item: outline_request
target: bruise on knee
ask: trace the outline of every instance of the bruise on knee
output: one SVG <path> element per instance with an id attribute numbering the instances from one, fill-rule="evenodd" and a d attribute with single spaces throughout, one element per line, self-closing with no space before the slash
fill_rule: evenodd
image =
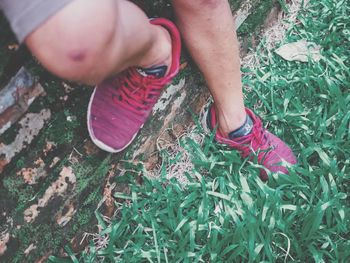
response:
<path id="1" fill-rule="evenodd" d="M 75 50 L 68 52 L 68 56 L 69 60 L 72 60 L 74 62 L 83 62 L 85 60 L 87 53 L 85 50 Z"/>

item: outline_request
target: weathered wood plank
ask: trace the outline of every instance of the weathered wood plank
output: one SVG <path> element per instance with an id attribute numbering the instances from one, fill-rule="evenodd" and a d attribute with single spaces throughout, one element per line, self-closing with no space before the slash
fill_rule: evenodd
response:
<path id="1" fill-rule="evenodd" d="M 28 72 L 25 68 L 21 68 L 15 76 L 11 79 L 9 83 L 4 89 L 0 90 L 0 136 L 25 113 L 36 98 L 44 93 L 44 90 L 41 85 L 37 82 L 32 74 Z"/>

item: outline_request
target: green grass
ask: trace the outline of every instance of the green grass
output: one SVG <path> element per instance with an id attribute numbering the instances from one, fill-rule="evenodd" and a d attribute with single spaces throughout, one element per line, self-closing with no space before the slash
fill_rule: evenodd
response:
<path id="1" fill-rule="evenodd" d="M 350 1 L 313 0 L 299 16 L 300 24 L 292 26 L 284 42 L 292 42 L 303 38 L 322 46 L 322 60 L 317 63 L 286 62 L 269 50 L 265 50 L 263 41 L 257 51 L 260 57 L 260 66 L 256 69 L 244 69 L 250 73 L 245 76 L 244 83 L 254 88 L 249 95 L 248 107 L 261 100 L 263 106 L 256 110 L 270 125 L 269 129 L 284 139 L 297 153 L 299 165 L 290 169 L 290 175 L 271 174 L 269 182 L 265 184 L 258 177 L 259 165 L 246 160 L 242 162 L 237 153 L 214 143 L 207 136 L 202 146 L 190 138 L 182 138 L 181 145 L 191 155 L 194 169 L 188 172 L 189 185 L 181 185 L 175 180 L 168 181 L 163 168 L 160 180 L 150 180 L 145 177 L 142 186 L 135 183 L 135 178 L 143 167 L 130 167 L 124 176 L 116 179 L 116 183 L 123 181 L 129 183 L 131 194 L 115 193 L 118 210 L 111 223 L 102 220 L 97 210 L 96 215 L 102 230 L 100 237 L 109 239 L 106 246 L 98 247 L 92 242 L 84 253 L 75 256 L 67 246 L 68 259 L 49 258 L 53 262 L 287 262 L 350 262 L 350 210 L 349 206 L 350 178 L 349 174 L 350 138 L 349 124 L 350 116 L 350 55 L 349 51 L 350 33 Z"/>

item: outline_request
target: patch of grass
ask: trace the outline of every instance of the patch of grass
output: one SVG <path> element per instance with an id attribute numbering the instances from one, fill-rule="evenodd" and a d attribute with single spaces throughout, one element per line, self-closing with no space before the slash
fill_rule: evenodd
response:
<path id="1" fill-rule="evenodd" d="M 196 170 L 206 168 L 207 172 L 206 178 L 197 173 L 198 179 L 190 179 L 188 186 L 182 186 L 175 181 L 157 180 L 146 179 L 142 186 L 133 183 L 135 174 L 129 171 L 125 177 L 131 189 L 131 194 L 115 193 L 115 197 L 125 202 L 117 203 L 120 211 L 109 226 L 106 222 L 99 223 L 102 228 L 101 236 L 108 235 L 109 239 L 108 246 L 98 249 L 91 245 L 89 253 L 83 253 L 80 260 L 85 263 L 89 257 L 98 257 L 105 262 L 141 262 L 145 261 L 172 262 L 248 262 L 265 261 L 270 262 L 296 259 L 303 263 L 311 256 L 333 260 L 346 259 L 350 254 L 345 248 L 350 243 L 347 239 L 349 208 L 345 206 L 346 193 L 342 192 L 337 185 L 340 181 L 332 177 L 316 177 L 319 171 L 309 174 L 309 178 L 301 176 L 306 171 L 302 168 L 297 168 L 288 176 L 273 177 L 267 186 L 257 177 L 258 169 L 248 164 L 243 167 L 236 154 L 217 146 L 207 139 L 203 147 L 208 146 L 208 153 L 199 150 L 201 146 L 192 141 L 183 142 L 184 146 L 191 152 L 196 163 Z M 56 258 L 50 258 L 54 263 Z"/>

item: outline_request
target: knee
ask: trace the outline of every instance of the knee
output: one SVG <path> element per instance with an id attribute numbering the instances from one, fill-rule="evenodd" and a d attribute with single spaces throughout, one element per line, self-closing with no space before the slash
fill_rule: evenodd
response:
<path id="1" fill-rule="evenodd" d="M 81 0 L 92 3 L 85 4 L 85 8 L 81 11 L 80 0 L 75 0 L 66 8 L 50 19 L 31 34 L 28 37 L 25 41 L 31 51 L 48 70 L 60 77 L 70 80 L 77 81 L 89 84 L 95 84 L 106 78 L 106 71 L 101 66 L 101 58 L 105 55 L 109 48 L 111 43 L 115 37 L 117 24 L 115 11 L 111 8 L 105 8 L 97 2 L 98 7 L 94 8 L 94 1 Z"/>
<path id="2" fill-rule="evenodd" d="M 52 46 L 45 55 L 45 51 L 39 51 L 38 55 L 43 64 L 46 68 L 62 78 L 87 84 L 96 84 L 102 81 L 106 77 L 107 71 L 103 65 L 100 65 L 107 55 L 111 40 L 114 36 L 114 32 L 107 29 L 104 29 L 92 34 L 77 34 L 74 36 L 66 38 L 66 43 L 63 42 L 61 46 Z"/>

